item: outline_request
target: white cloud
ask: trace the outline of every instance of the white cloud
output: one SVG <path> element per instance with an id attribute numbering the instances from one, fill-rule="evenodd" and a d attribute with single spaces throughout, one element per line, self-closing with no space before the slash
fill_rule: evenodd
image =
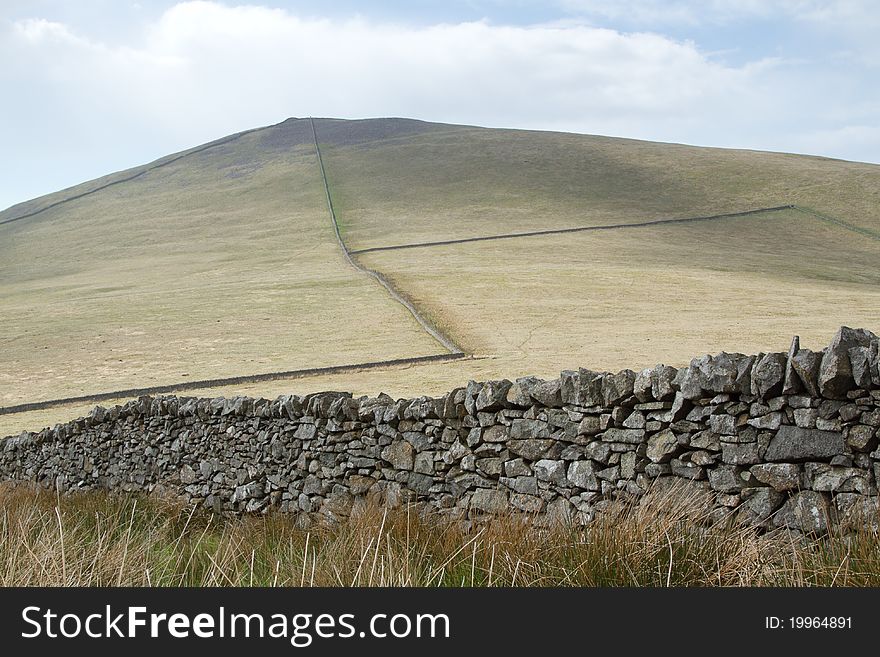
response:
<path id="1" fill-rule="evenodd" d="M 677 118 L 695 103 L 710 102 L 725 91 L 748 93 L 750 71 L 714 64 L 693 45 L 650 34 L 626 34 L 582 25 L 511 27 L 479 22 L 415 27 L 354 21 L 303 20 L 282 10 L 252 6 L 230 7 L 202 1 L 178 4 L 148 28 L 141 48 L 114 48 L 79 37 L 63 25 L 31 20 L 15 25 L 18 47 L 27 53 L 27 73 L 39 79 L 51 69 L 58 80 L 134 107 L 178 107 L 182 128 L 227 129 L 297 113 L 348 116 L 400 114 L 493 123 L 536 124 L 547 121 L 631 115 Z M 186 122 L 186 109 L 198 110 L 199 120 Z"/>
<path id="2" fill-rule="evenodd" d="M 675 22 L 700 23 L 722 23 L 759 18 L 786 16 L 797 20 L 820 21 L 854 25 L 877 16 L 875 0 L 558 0 L 560 6 L 571 11 L 635 23 L 645 22 L 668 24 Z"/>
<path id="3" fill-rule="evenodd" d="M 804 142 L 804 115 L 820 107 L 825 117 L 823 132 L 846 128 L 852 97 L 826 98 L 825 81 L 781 60 L 762 60 L 735 67 L 714 60 L 694 44 L 647 33 L 623 33 L 575 22 L 519 27 L 476 22 L 419 27 L 362 20 L 303 19 L 284 10 L 198 1 L 178 4 L 145 28 L 137 46 L 116 47 L 87 38 L 64 25 L 41 20 L 20 21 L 0 35 L 0 78 L 19 100 L 0 109 L 5 141 L 18 154 L 15 174 L 47 181 L 26 168 L 64 155 L 84 162 L 73 182 L 250 127 L 276 122 L 290 116 L 408 116 L 432 120 L 502 126 L 560 129 L 690 143 L 784 149 Z M 836 155 L 855 157 L 867 152 L 880 153 L 877 135 L 867 135 L 870 141 Z M 630 4 L 655 5 L 649 0 L 630 0 Z M 43 112 L 47 121 L 33 120 Z"/>
<path id="4" fill-rule="evenodd" d="M 748 18 L 765 17 L 778 12 L 792 13 L 826 3 L 810 0 L 560 0 L 560 5 L 569 11 L 602 17 L 630 24 L 673 25 L 694 25 L 702 23 L 724 23 Z"/>

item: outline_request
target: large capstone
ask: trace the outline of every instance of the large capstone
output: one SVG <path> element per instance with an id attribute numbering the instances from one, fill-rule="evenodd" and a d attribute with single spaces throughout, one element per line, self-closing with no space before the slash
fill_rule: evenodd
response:
<path id="1" fill-rule="evenodd" d="M 581 368 L 576 371 L 567 370 L 561 373 L 561 396 L 563 404 L 568 404 L 587 407 L 601 405 L 603 401 L 602 390 L 602 381 L 604 374 Z"/>

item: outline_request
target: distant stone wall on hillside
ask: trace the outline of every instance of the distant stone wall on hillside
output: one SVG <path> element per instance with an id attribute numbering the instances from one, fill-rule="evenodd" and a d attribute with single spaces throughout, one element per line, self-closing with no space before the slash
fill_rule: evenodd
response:
<path id="1" fill-rule="evenodd" d="M 395 400 L 387 396 L 354 398 L 348 393 L 330 392 L 274 399 L 146 397 L 109 409 L 97 407 L 86 417 L 36 433 L 25 433 L 0 440 L 0 479 L 29 481 L 60 490 L 105 489 L 174 494 L 219 512 L 301 512 L 343 517 L 369 496 L 391 505 L 415 502 L 453 517 L 466 518 L 513 511 L 584 524 L 617 499 L 638 499 L 656 483 L 683 481 L 712 493 L 714 518 L 734 514 L 755 525 L 821 533 L 832 523 L 877 523 L 880 470 L 880 340 L 870 331 L 842 327 L 830 345 L 819 353 L 800 348 L 796 337 L 787 353 L 703 355 L 681 370 L 663 365 L 637 372 L 564 371 L 555 381 L 533 378 L 470 383 L 441 397 Z"/>

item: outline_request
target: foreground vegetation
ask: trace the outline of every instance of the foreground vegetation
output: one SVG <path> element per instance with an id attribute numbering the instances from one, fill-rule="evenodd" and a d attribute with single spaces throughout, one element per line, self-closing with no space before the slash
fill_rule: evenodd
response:
<path id="1" fill-rule="evenodd" d="M 185 586 L 844 586 L 880 586 L 880 535 L 869 529 L 817 539 L 797 538 L 783 531 L 765 534 L 734 524 L 710 527 L 704 522 L 705 500 L 677 495 L 674 491 L 648 496 L 640 506 L 618 507 L 584 529 L 562 524 L 544 527 L 511 516 L 472 526 L 423 519 L 412 509 L 385 510 L 369 504 L 343 523 L 306 523 L 292 516 L 221 518 L 152 498 L 90 492 L 61 498 L 48 492 L 8 486 L 0 490 L 0 585 Z"/>

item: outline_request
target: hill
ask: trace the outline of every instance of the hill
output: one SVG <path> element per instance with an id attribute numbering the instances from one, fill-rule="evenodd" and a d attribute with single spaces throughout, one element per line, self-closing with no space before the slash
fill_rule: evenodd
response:
<path id="1" fill-rule="evenodd" d="M 333 388 L 407 395 L 439 393 L 466 380 L 556 374 L 561 368 L 677 364 L 698 352 L 771 350 L 795 332 L 808 344 L 824 345 L 839 324 L 880 327 L 880 166 L 805 156 L 703 148 L 583 135 L 434 124 L 405 119 L 315 120 L 291 119 L 274 126 L 248 131 L 0 212 L 0 407 L 150 386 L 443 354 L 447 352 L 373 277 L 349 265 L 335 237 L 315 149 L 316 135 L 342 239 L 360 266 L 376 271 L 472 358 L 203 388 L 192 394 L 273 394 Z M 91 404 L 81 403 L 46 411 L 0 415 L 0 435 L 68 418 Z"/>

